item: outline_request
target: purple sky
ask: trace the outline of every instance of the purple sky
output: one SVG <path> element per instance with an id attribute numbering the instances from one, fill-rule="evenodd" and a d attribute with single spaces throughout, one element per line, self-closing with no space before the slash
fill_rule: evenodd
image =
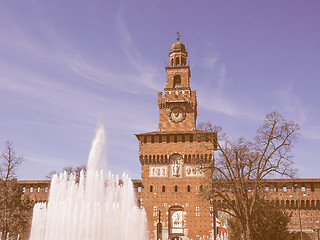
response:
<path id="1" fill-rule="evenodd" d="M 175 42 L 177 28 L 182 34 L 181 40 L 186 46 L 192 71 L 191 86 L 198 92 L 198 123 L 209 120 L 223 127 L 226 133 L 235 138 L 242 136 L 252 139 L 267 113 L 276 110 L 283 114 L 286 118 L 300 123 L 302 128 L 301 135 L 294 151 L 296 166 L 299 170 L 299 177 L 320 177 L 320 110 L 319 106 L 320 76 L 320 0 L 245 1 L 165 1 L 136 0 L 132 1 L 98 1 L 29 0 L 25 1 L 0 1 L 0 145 L 3 150 L 6 140 L 13 141 L 16 151 L 24 155 L 26 160 L 18 172 L 19 179 L 42 179 L 53 170 L 59 171 L 66 165 L 76 166 L 86 163 L 98 118 L 102 119 L 107 129 L 108 147 L 108 166 L 111 171 L 120 174 L 125 170 L 133 178 L 140 178 L 140 164 L 138 158 L 138 141 L 133 134 L 157 130 L 158 120 L 157 92 L 163 90 L 166 81 L 165 68 L 171 44 Z"/>

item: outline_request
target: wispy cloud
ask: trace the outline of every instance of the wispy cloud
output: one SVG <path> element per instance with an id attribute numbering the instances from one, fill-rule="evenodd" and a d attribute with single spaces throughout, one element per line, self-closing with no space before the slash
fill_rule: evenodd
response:
<path id="1" fill-rule="evenodd" d="M 148 63 L 142 56 L 134 44 L 130 33 L 128 29 L 124 19 L 123 14 L 124 9 L 121 9 L 118 11 L 116 24 L 119 37 L 122 44 L 121 48 L 126 57 L 134 67 L 138 74 L 133 80 L 145 86 L 150 89 L 157 90 L 161 89 L 161 85 L 156 81 L 156 77 L 159 76 L 158 68 L 156 68 Z"/>
<path id="2" fill-rule="evenodd" d="M 68 162 L 63 159 L 61 159 L 53 158 L 47 155 L 41 155 L 30 153 L 29 155 L 28 153 L 24 155 L 27 161 L 33 162 L 39 164 L 49 165 L 55 167 L 62 168 L 67 165 Z"/>
<path id="3" fill-rule="evenodd" d="M 318 108 L 314 108 L 311 103 L 304 103 L 300 96 L 295 93 L 294 85 L 290 85 L 283 88 L 274 90 L 272 96 L 279 104 L 278 106 L 282 112 L 284 112 L 288 115 L 290 119 L 294 119 L 298 123 L 302 125 L 302 129 L 301 132 L 303 136 L 310 139 L 314 139 L 319 140 L 320 138 L 320 125 L 319 121 L 313 121 L 313 119 L 319 119 L 320 115 L 320 112 Z"/>
<path id="4" fill-rule="evenodd" d="M 232 96 L 229 91 L 231 91 L 226 86 L 228 80 L 227 77 L 227 68 L 225 64 L 221 61 L 218 53 L 205 57 L 203 61 L 204 63 L 204 67 L 208 69 L 211 74 L 208 74 L 211 78 L 205 81 L 203 85 L 197 86 L 202 94 L 200 98 L 201 102 L 200 106 L 206 109 L 211 111 L 215 111 L 229 116 L 240 118 L 247 118 L 261 120 L 263 116 L 251 109 L 236 96 Z M 242 98 L 243 102 L 246 99 Z"/>

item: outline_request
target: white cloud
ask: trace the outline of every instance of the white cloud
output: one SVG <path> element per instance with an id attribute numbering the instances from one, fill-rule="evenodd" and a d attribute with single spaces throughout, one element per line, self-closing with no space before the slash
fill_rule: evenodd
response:
<path id="1" fill-rule="evenodd" d="M 123 17 L 123 10 L 119 10 L 117 17 L 117 29 L 122 45 L 121 49 L 126 56 L 130 63 L 135 69 L 138 75 L 130 79 L 150 89 L 156 90 L 161 89 L 161 85 L 159 83 L 156 79 L 159 75 L 158 69 L 151 65 L 142 57 L 140 53 L 134 45 L 132 39 L 131 35 L 126 25 L 125 21 Z"/>
<path id="2" fill-rule="evenodd" d="M 211 73 L 207 75 L 212 79 L 205 81 L 203 85 L 198 86 L 199 92 L 201 92 L 200 103 L 199 105 L 207 110 L 219 112 L 226 115 L 239 118 L 247 118 L 261 120 L 262 116 L 254 110 L 249 109 L 247 105 L 241 102 L 244 98 L 239 99 L 237 96 L 231 96 L 228 92 L 231 90 L 225 87 L 225 85 L 227 82 L 227 69 L 225 64 L 220 61 L 219 54 L 213 54 L 215 55 L 204 58 L 204 65 Z"/>
<path id="3" fill-rule="evenodd" d="M 275 90 L 272 95 L 278 104 L 278 108 L 287 115 L 289 119 L 294 119 L 294 121 L 298 123 L 302 126 L 301 133 L 304 137 L 311 139 L 320 140 L 320 125 L 319 121 L 313 121 L 320 118 L 320 112 L 317 107 L 315 108 L 312 103 L 308 102 L 309 103 L 304 103 L 302 98 L 296 93 L 294 87 L 291 85 L 280 89 Z"/>

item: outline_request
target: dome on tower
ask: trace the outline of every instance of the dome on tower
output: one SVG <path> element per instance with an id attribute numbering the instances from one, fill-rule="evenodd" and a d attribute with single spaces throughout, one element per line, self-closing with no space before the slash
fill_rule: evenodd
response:
<path id="1" fill-rule="evenodd" d="M 176 51 L 181 52 L 186 52 L 185 45 L 182 43 L 178 41 L 176 42 L 175 43 L 171 45 L 171 49 L 170 50 L 171 52 L 175 51 L 176 53 Z"/>
<path id="2" fill-rule="evenodd" d="M 175 67 L 186 66 L 187 64 L 187 59 L 188 53 L 187 55 L 186 49 L 184 44 L 180 42 L 180 35 L 178 31 L 177 33 L 177 42 L 173 43 L 171 46 L 169 55 L 170 59 L 170 67 Z"/>

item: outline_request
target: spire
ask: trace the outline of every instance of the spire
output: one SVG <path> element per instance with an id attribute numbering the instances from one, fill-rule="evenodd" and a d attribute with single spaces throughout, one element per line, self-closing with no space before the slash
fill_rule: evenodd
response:
<path id="1" fill-rule="evenodd" d="M 185 46 L 180 40 L 181 37 L 180 32 L 177 32 L 177 42 L 173 43 L 171 46 L 169 55 L 170 61 L 170 65 L 171 67 L 186 66 L 187 64 L 187 54 Z"/>
<path id="2" fill-rule="evenodd" d="M 177 32 L 177 40 L 179 43 L 180 37 L 181 37 L 180 32 Z"/>

